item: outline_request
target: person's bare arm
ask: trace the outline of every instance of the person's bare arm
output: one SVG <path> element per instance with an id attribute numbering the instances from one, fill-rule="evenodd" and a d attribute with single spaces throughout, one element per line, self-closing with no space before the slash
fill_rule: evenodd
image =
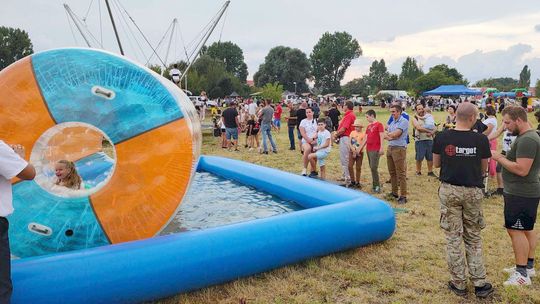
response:
<path id="1" fill-rule="evenodd" d="M 381 157 L 384 153 L 384 133 L 385 135 L 384 131 L 382 132 L 380 132 L 380 141 L 381 145 L 379 153 L 380 156 L 381 154 Z"/>
<path id="2" fill-rule="evenodd" d="M 492 129 L 493 131 L 494 126 L 493 124 L 487 124 L 487 129 L 482 133 L 487 136 L 491 133 Z"/>
<path id="3" fill-rule="evenodd" d="M 388 140 L 393 140 L 398 138 L 402 135 L 403 131 L 404 130 L 398 129 L 392 132 L 388 133 L 387 133 L 385 138 Z"/>
<path id="4" fill-rule="evenodd" d="M 504 125 L 501 125 L 494 134 L 492 134 L 488 135 L 488 140 L 490 141 L 497 138 L 503 133 L 504 129 Z"/>
<path id="5" fill-rule="evenodd" d="M 509 160 L 497 151 L 492 151 L 492 158 L 496 161 L 500 163 L 503 167 L 512 173 L 522 177 L 527 176 L 529 173 L 532 165 L 535 159 L 529 158 L 517 158 L 515 162 Z"/>
<path id="6" fill-rule="evenodd" d="M 30 164 L 29 164 L 16 176 L 20 179 L 25 180 L 32 180 L 35 178 L 36 172 L 34 166 Z"/>
<path id="7" fill-rule="evenodd" d="M 20 179 L 25 180 L 32 180 L 34 179 L 36 174 L 34 166 L 30 164 L 29 164 L 16 176 Z M 16 154 L 18 154 L 23 160 L 25 157 L 25 150 L 24 146 L 20 145 L 10 145 L 10 146 Z"/>
<path id="8" fill-rule="evenodd" d="M 482 171 L 483 173 L 487 171 L 488 168 L 489 158 L 485 158 L 487 159 L 482 159 L 481 161 L 481 165 Z"/>
<path id="9" fill-rule="evenodd" d="M 439 154 L 433 153 L 433 166 L 436 168 L 440 168 L 441 166 L 441 158 Z"/>

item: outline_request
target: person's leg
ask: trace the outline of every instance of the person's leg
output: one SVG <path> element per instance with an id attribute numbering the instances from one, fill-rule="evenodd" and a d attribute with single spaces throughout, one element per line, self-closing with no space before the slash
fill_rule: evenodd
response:
<path id="1" fill-rule="evenodd" d="M 325 167 L 327 166 L 323 165 L 321 166 L 320 167 L 320 178 L 322 179 L 326 179 L 326 172 Z"/>
<path id="2" fill-rule="evenodd" d="M 463 238 L 465 246 L 466 257 L 469 273 L 471 280 L 475 287 L 483 287 L 486 283 L 486 271 L 483 259 L 482 250 L 481 230 L 485 227 L 481 202 L 483 197 L 482 189 L 478 188 L 466 188 L 461 190 L 461 193 L 454 194 L 466 198 L 463 202 Z"/>
<path id="3" fill-rule="evenodd" d="M 502 172 L 497 172 L 496 176 L 497 180 L 497 185 L 498 189 L 504 189 L 504 183 L 502 177 Z"/>
<path id="4" fill-rule="evenodd" d="M 267 137 L 269 133 L 268 126 L 267 124 L 264 124 L 261 126 L 262 136 L 263 151 L 266 152 L 268 151 L 267 146 Z"/>
<path id="5" fill-rule="evenodd" d="M 433 147 L 433 141 L 431 140 L 426 140 L 425 143 L 425 151 L 424 149 L 425 154 L 425 158 L 427 162 L 428 172 L 428 174 L 433 174 L 433 155 L 432 151 Z"/>
<path id="6" fill-rule="evenodd" d="M 380 183 L 378 169 L 379 162 L 380 156 L 378 151 L 368 151 L 368 157 L 370 169 L 372 177 L 372 182 L 373 188 L 380 187 Z"/>
<path id="7" fill-rule="evenodd" d="M 505 226 L 511 239 L 513 249 L 516 263 L 516 271 L 526 278 L 528 274 L 526 270 L 529 258 L 534 258 L 534 252 L 536 244 L 536 236 L 533 232 L 537 214 L 538 202 L 538 198 L 527 198 L 504 193 L 504 210 Z M 528 283 L 522 278 L 516 280 L 516 276 L 512 276 L 505 284 L 515 285 L 517 283 L 520 285 L 530 285 L 530 280 Z"/>
<path id="8" fill-rule="evenodd" d="M 395 165 L 396 176 L 398 183 L 399 181 L 400 195 L 402 197 L 407 197 L 407 192 L 406 169 L 406 148 L 397 148 L 399 149 L 394 149 L 392 157 Z"/>
<path id="9" fill-rule="evenodd" d="M 274 142 L 271 130 L 271 127 L 269 127 L 268 130 L 268 136 L 272 149 L 273 152 L 277 152 L 277 147 L 275 141 Z"/>
<path id="10" fill-rule="evenodd" d="M 447 261 L 450 274 L 451 282 L 455 288 L 462 290 L 466 290 L 466 271 L 465 256 L 462 249 L 462 235 L 463 229 L 462 206 L 460 200 L 456 195 L 462 187 L 457 187 L 442 183 L 439 189 L 440 209 L 440 227 L 444 230 L 447 243 L 446 249 Z"/>
<path id="11" fill-rule="evenodd" d="M 390 177 L 392 192 L 393 195 L 398 195 L 398 186 L 397 171 L 395 163 L 394 156 L 396 149 L 389 147 L 387 151 L 387 162 L 388 170 Z"/>
<path id="12" fill-rule="evenodd" d="M 511 239 L 513 249 L 516 263 L 516 265 L 526 265 L 529 254 L 529 242 L 526 235 L 524 231 L 517 230 L 511 229 L 506 229 Z"/>
<path id="13" fill-rule="evenodd" d="M 419 175 L 421 174 L 421 167 L 422 161 L 420 160 L 416 160 L 416 174 Z"/>
<path id="14" fill-rule="evenodd" d="M 359 185 L 361 182 L 361 170 L 364 154 L 363 152 L 360 152 L 356 159 L 355 170 L 356 168 L 356 181 Z"/>
<path id="15" fill-rule="evenodd" d="M 303 155 L 303 169 L 307 170 L 309 159 L 308 157 L 311 153 L 311 145 L 307 143 L 305 143 L 302 145 Z"/>
<path id="16" fill-rule="evenodd" d="M 260 150 L 259 134 L 258 133 L 254 135 L 254 137 L 256 144 L 257 149 Z"/>
<path id="17" fill-rule="evenodd" d="M 288 133 L 290 144 L 290 150 L 294 150 L 295 148 L 294 130 L 296 128 L 289 126 L 288 129 Z"/>
<path id="18" fill-rule="evenodd" d="M 238 144 L 239 138 L 238 129 L 234 129 L 232 133 L 232 135 L 234 143 L 235 150 L 238 151 Z"/>
<path id="19" fill-rule="evenodd" d="M 308 156 L 308 160 L 310 165 L 311 171 L 312 172 L 316 172 L 316 168 L 317 154 L 315 153 L 310 153 Z"/>
<path id="20" fill-rule="evenodd" d="M 8 232 L 9 224 L 7 218 L 0 217 L 0 303 L 10 303 L 11 296 L 13 287 L 12 288 L 11 273 L 11 259 L 9 243 Z"/>
<path id="21" fill-rule="evenodd" d="M 528 241 L 529 245 L 528 259 L 534 259 L 535 257 L 535 252 L 537 243 L 537 239 L 538 237 L 535 231 L 533 230 L 529 231 L 525 231 L 525 234 Z"/>
<path id="22" fill-rule="evenodd" d="M 226 128 L 226 132 L 227 148 L 229 149 L 231 148 L 232 140 L 232 133 L 230 128 Z"/>
<path id="23" fill-rule="evenodd" d="M 349 174 L 351 183 L 353 183 L 353 185 L 356 181 L 354 171 L 354 163 L 356 162 L 356 158 L 351 150 L 349 152 L 348 170 Z"/>
<path id="24" fill-rule="evenodd" d="M 489 176 L 493 177 L 494 176 L 496 175 L 496 161 L 492 158 L 490 158 L 489 161 Z M 495 139 L 489 142 L 491 151 L 492 150 L 496 150 L 497 148 L 497 140 Z"/>
<path id="25" fill-rule="evenodd" d="M 343 176 L 346 182 L 350 180 L 349 169 L 348 171 L 349 163 L 349 137 L 344 136 L 342 137 L 341 137 L 339 142 L 340 154 L 340 161 L 341 163 Z"/>

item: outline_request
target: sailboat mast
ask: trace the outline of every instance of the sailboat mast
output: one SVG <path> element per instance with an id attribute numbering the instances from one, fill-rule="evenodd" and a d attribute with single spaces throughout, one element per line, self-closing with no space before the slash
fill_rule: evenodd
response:
<path id="1" fill-rule="evenodd" d="M 110 1 L 106 0 L 105 1 L 107 8 L 111 21 L 113 28 L 121 54 L 124 55 L 124 52 L 120 41 L 119 36 L 115 23 L 110 7 L 109 2 Z"/>

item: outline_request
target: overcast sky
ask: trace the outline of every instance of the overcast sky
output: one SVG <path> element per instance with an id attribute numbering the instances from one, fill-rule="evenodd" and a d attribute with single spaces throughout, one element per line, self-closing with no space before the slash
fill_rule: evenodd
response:
<path id="1" fill-rule="evenodd" d="M 517 78 L 523 66 L 527 63 L 532 71 L 531 81 L 533 85 L 540 76 L 540 0 L 505 1 L 501 0 L 457 0 L 451 1 L 419 0 L 397 1 L 388 0 L 334 1 L 316 0 L 286 1 L 232 0 L 224 20 L 216 29 L 209 43 L 219 40 L 232 41 L 243 49 L 251 79 L 271 47 L 282 45 L 302 49 L 308 56 L 322 34 L 327 31 L 347 31 L 358 40 L 363 50 L 363 56 L 353 62 L 344 79 L 349 80 L 368 73 L 372 60 L 384 58 L 391 72 L 399 73 L 404 59 L 409 56 L 415 57 L 423 66 L 425 71 L 435 64 L 445 63 L 456 68 L 472 82 L 482 78 L 507 76 Z M 28 31 L 36 51 L 69 46 L 84 46 L 84 42 L 74 27 L 75 38 L 71 31 L 62 3 L 67 3 L 80 18 L 84 17 L 90 7 L 86 22 L 93 35 L 100 41 L 99 3 L 101 7 L 104 49 L 118 53 L 103 0 L 3 0 L 0 12 L 0 25 L 22 28 Z M 225 1 L 193 0 L 109 0 L 115 11 L 118 3 L 124 6 L 155 47 L 173 19 L 178 18 L 183 40 L 187 43 L 193 40 Z M 115 13 L 122 41 L 128 56 L 144 64 L 146 61 L 120 15 Z M 181 40 L 179 34 L 172 45 L 168 61 L 184 58 Z M 159 54 L 164 58 L 166 49 L 163 45 Z M 150 49 L 146 46 L 143 52 L 150 56 Z M 138 35 L 138 44 L 145 44 Z"/>

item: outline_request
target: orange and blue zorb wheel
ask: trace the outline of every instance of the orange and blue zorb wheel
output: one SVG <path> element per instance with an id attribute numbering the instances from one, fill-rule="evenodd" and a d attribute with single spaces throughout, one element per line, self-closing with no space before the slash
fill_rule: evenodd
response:
<path id="1" fill-rule="evenodd" d="M 200 125 L 190 99 L 174 84 L 150 70 L 123 57 L 99 50 L 74 48 L 45 51 L 22 59 L 0 72 L 0 138 L 6 142 L 22 144 L 27 148 L 27 156 L 36 167 L 38 175 L 34 181 L 13 181 L 13 188 L 15 212 L 10 217 L 10 235 L 13 255 L 21 257 L 33 256 L 148 238 L 156 235 L 166 226 L 178 210 L 195 171 L 201 144 Z M 55 184 L 54 165 L 61 159 L 73 161 L 85 186 L 81 189 L 65 189 Z"/>

